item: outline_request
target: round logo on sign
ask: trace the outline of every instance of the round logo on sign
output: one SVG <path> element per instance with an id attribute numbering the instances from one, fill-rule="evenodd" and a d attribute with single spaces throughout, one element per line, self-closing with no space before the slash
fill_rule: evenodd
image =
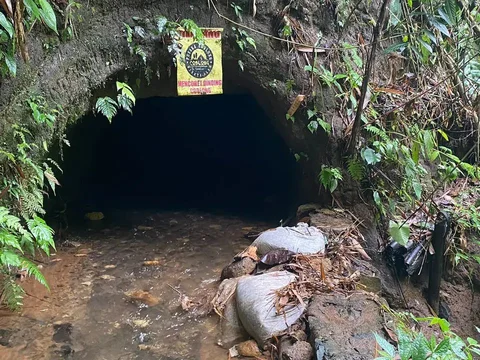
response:
<path id="1" fill-rule="evenodd" d="M 189 74 L 196 78 L 203 78 L 207 76 L 211 71 L 213 67 L 214 61 L 213 54 L 209 47 L 203 44 L 194 43 L 188 47 L 185 54 L 185 65 L 187 70 Z"/>

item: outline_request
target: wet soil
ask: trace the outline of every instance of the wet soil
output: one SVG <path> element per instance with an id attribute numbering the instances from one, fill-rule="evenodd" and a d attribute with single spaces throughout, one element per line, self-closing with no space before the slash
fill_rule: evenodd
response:
<path id="1" fill-rule="evenodd" d="M 146 213 L 142 212 L 113 214 L 104 221 L 85 224 L 85 228 L 69 232 L 70 247 L 63 246 L 49 259 L 43 259 L 43 269 L 51 288 L 50 292 L 28 278 L 24 283 L 27 293 L 21 313 L 13 314 L 5 310 L 0 315 L 0 359 L 100 359 L 104 360 L 153 359 L 177 360 L 200 359 L 227 359 L 227 352 L 216 345 L 218 317 L 195 317 L 181 309 L 181 295 L 196 297 L 214 292 L 222 269 L 232 257 L 250 243 L 243 235 L 251 231 L 259 231 L 276 225 L 232 216 L 185 211 L 181 212 Z M 149 298 L 145 301 L 134 301 L 125 294 L 133 292 L 144 294 Z"/>

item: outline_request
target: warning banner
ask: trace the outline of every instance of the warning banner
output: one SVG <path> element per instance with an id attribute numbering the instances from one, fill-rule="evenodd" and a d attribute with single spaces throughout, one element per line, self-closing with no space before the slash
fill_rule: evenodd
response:
<path id="1" fill-rule="evenodd" d="M 203 28 L 204 42 L 200 43 L 194 40 L 192 33 L 181 30 L 179 32 L 181 36 L 180 42 L 182 46 L 182 54 L 177 59 L 177 88 L 179 96 L 202 95 L 223 94 L 223 85 L 221 37 L 223 29 L 219 28 Z"/>

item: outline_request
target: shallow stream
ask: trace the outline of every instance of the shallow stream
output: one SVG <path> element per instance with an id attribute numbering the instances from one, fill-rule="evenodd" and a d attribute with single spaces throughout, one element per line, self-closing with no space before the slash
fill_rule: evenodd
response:
<path id="1" fill-rule="evenodd" d="M 3 310 L 0 316 L 0 359 L 70 359 L 107 360 L 152 359 L 160 360 L 227 359 L 228 353 L 217 345 L 218 318 L 214 316 L 198 318 L 182 310 L 181 295 L 197 298 L 212 293 L 217 285 L 222 268 L 239 252 L 252 242 L 243 236 L 250 231 L 259 231 L 277 225 L 239 217 L 192 211 L 175 212 L 124 212 L 111 215 L 102 221 L 85 223 L 79 230 L 70 230 L 68 236 L 69 246 L 63 245 L 51 258 L 42 260 L 42 267 L 51 288 L 50 293 L 29 279 L 24 282 L 27 293 L 24 308 L 16 315 Z M 135 291 L 147 295 L 150 306 L 141 301 L 133 301 L 127 294 Z"/>

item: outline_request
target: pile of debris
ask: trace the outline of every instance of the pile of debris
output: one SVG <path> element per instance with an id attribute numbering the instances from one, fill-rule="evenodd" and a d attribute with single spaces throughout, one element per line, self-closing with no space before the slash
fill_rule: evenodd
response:
<path id="1" fill-rule="evenodd" d="M 221 281 L 217 294 L 212 302 L 214 310 L 220 317 L 220 327 L 219 346 L 229 349 L 230 357 L 242 356 L 269 359 L 303 360 L 313 358 L 318 349 L 313 349 L 307 337 L 306 311 L 313 296 L 317 294 L 336 293 L 348 293 L 356 289 L 368 266 L 364 265 L 370 258 L 361 245 L 364 240 L 358 228 L 360 224 L 352 215 L 340 210 L 328 210 L 316 208 L 307 205 L 299 208 L 297 217 L 303 220 L 293 227 L 280 227 L 260 233 L 250 246 L 234 257 L 234 261 L 222 270 Z M 306 211 L 310 216 L 303 216 Z"/>

